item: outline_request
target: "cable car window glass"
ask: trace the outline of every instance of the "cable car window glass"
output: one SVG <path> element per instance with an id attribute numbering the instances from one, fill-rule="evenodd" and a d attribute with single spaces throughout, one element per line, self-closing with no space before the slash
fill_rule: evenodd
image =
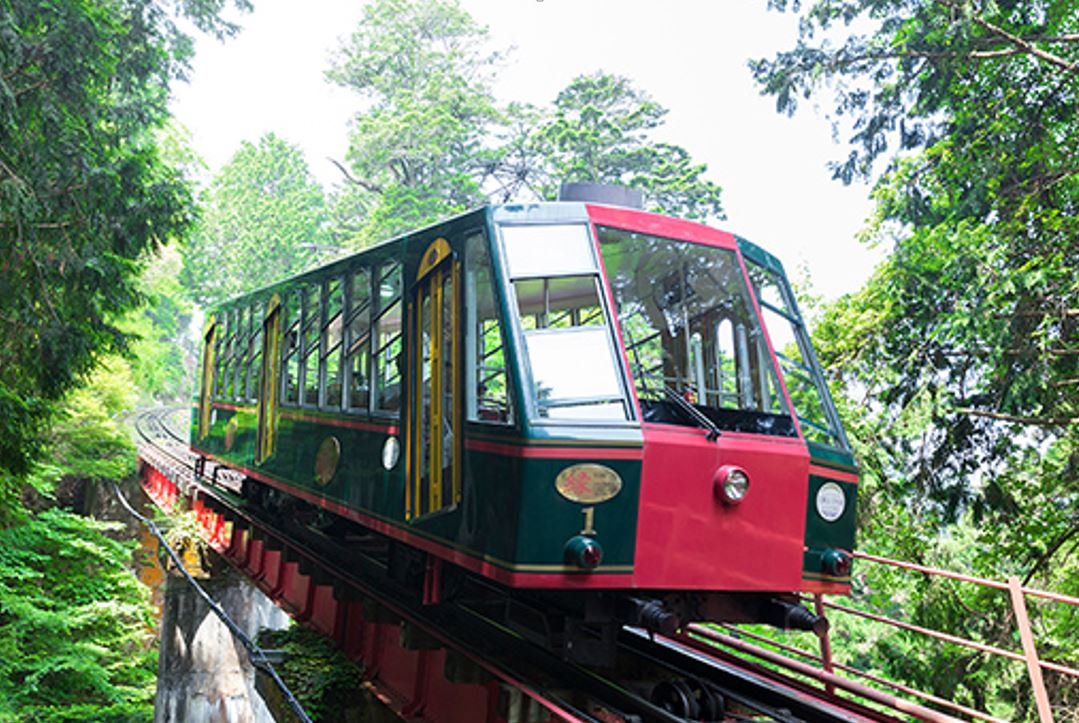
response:
<path id="1" fill-rule="evenodd" d="M 224 398 L 230 400 L 234 397 L 235 367 L 235 356 L 237 327 L 236 314 L 235 310 L 229 310 L 227 313 L 227 333 L 225 359 L 224 380 Z"/>
<path id="2" fill-rule="evenodd" d="M 848 444 L 833 406 L 810 343 L 805 326 L 797 310 L 789 284 L 773 272 L 747 258 L 747 269 L 757 295 L 765 326 L 768 331 L 787 389 L 799 419 L 803 434 L 807 440 L 842 449 L 848 449 Z"/>
<path id="3" fill-rule="evenodd" d="M 370 275 L 367 269 L 359 269 L 352 274 L 350 287 L 347 332 L 347 343 L 348 406 L 350 410 L 367 411 L 370 397 L 369 374 L 370 322 L 370 302 L 371 296 Z"/>
<path id="4" fill-rule="evenodd" d="M 569 330 L 538 330 L 525 334 L 525 345 L 530 365 L 538 415 L 542 418 L 588 420 L 626 420 L 626 412 L 618 379 L 612 359 L 607 329 L 603 327 L 581 327 Z"/>
<path id="5" fill-rule="evenodd" d="M 474 234 L 465 241 L 466 258 L 465 301 L 466 323 L 466 402 L 468 419 L 474 421 L 512 423 L 513 413 L 506 372 L 505 345 L 495 292 L 490 258 L 484 234 Z"/>
<path id="6" fill-rule="evenodd" d="M 301 338 L 303 359 L 301 367 L 302 379 L 301 385 L 303 390 L 302 404 L 312 406 L 317 405 L 319 388 L 319 326 L 320 312 L 319 305 L 321 284 L 309 282 L 303 293 L 303 317 Z"/>
<path id="7" fill-rule="evenodd" d="M 233 397 L 238 400 L 245 396 L 246 388 L 246 366 L 248 359 L 247 351 L 248 333 L 248 319 L 246 307 L 241 307 L 236 310 L 237 331 L 234 343 L 234 390 Z"/>
<path id="8" fill-rule="evenodd" d="M 596 271 L 592 241 L 587 226 L 582 224 L 568 225 L 542 225 L 502 226 L 502 236 L 510 275 L 514 278 L 546 276 Z"/>
<path id="9" fill-rule="evenodd" d="M 257 302 L 252 305 L 250 315 L 252 330 L 250 337 L 247 385 L 247 399 L 253 402 L 257 401 L 259 378 L 261 366 L 262 334 L 263 318 L 265 311 L 265 305 Z"/>
<path id="10" fill-rule="evenodd" d="M 340 278 L 333 278 L 327 283 L 325 322 L 322 331 L 322 366 L 324 377 L 324 387 L 323 406 L 328 409 L 340 409 L 342 404 L 342 381 L 341 348 L 343 336 L 343 320 L 342 313 L 343 297 Z"/>
<path id="11" fill-rule="evenodd" d="M 399 412 L 401 401 L 401 370 L 399 366 L 399 358 L 402 348 L 402 340 L 400 286 L 400 265 L 396 263 L 380 267 L 378 318 L 375 325 L 375 380 L 376 384 L 375 409 L 380 411 Z"/>
<path id="12" fill-rule="evenodd" d="M 214 336 L 215 352 L 214 388 L 213 390 L 215 398 L 220 399 L 224 398 L 224 388 L 225 344 L 227 328 L 227 314 L 223 312 L 219 312 L 219 318 L 218 327 Z"/>
<path id="13" fill-rule="evenodd" d="M 302 290 L 297 289 L 286 296 L 286 308 L 284 312 L 287 324 L 283 342 L 282 355 L 283 372 L 282 377 L 283 393 L 280 398 L 283 405 L 298 405 L 300 394 L 299 378 L 300 366 L 300 331 Z"/>
<path id="14" fill-rule="evenodd" d="M 625 421 L 631 417 L 617 360 L 612 330 L 604 313 L 592 241 L 586 225 L 565 225 L 503 226 L 502 236 L 510 273 L 531 383 L 531 403 L 536 417 L 555 421 Z"/>
<path id="15" fill-rule="evenodd" d="M 796 430 L 785 406 L 775 369 L 736 254 L 731 250 L 604 227 L 599 232 L 601 254 L 609 280 L 643 417 L 647 421 L 696 426 L 691 417 L 666 397 L 665 388 L 682 395 L 722 429 L 795 437 Z"/>

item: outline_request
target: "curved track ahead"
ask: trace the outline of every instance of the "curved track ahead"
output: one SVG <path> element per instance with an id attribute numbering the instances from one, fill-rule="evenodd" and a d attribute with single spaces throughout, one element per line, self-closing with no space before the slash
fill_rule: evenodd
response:
<path id="1" fill-rule="evenodd" d="M 184 409 L 153 409 L 137 414 L 134 427 L 140 439 L 140 459 L 170 480 L 190 505 L 197 499 L 222 512 L 223 516 L 264 537 L 335 585 L 353 589 L 430 638 L 470 660 L 531 703 L 529 720 L 542 720 L 535 713 L 547 714 L 547 720 L 614 721 L 758 720 L 793 721 L 893 721 L 897 718 L 828 694 L 807 684 L 720 654 L 711 655 L 697 647 L 632 628 L 624 628 L 620 638 L 619 663 L 614 670 L 600 670 L 569 663 L 498 624 L 485 613 L 491 599 L 460 599 L 436 605 L 423 605 L 415 591 L 401 586 L 386 575 L 387 562 L 378 545 L 356 546 L 328 536 L 295 518 L 285 518 L 248 503 L 240 495 L 243 475 L 199 460 L 188 448 L 186 434 L 176 431 L 176 418 Z M 370 689 L 378 689 L 377 679 L 364 683 Z M 510 720 L 515 716 L 509 714 L 487 720 Z M 505 591 L 490 590 L 494 599 Z"/>

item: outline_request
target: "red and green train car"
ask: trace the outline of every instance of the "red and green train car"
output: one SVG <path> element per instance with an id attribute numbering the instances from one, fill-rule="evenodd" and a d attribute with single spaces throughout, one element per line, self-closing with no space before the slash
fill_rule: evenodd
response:
<path id="1" fill-rule="evenodd" d="M 667 629 L 695 619 L 776 622 L 812 627 L 816 620 L 790 596 L 798 592 L 844 592 L 849 589 L 858 473 L 780 262 L 742 238 L 706 226 L 628 208 L 581 202 L 485 206 L 224 304 L 213 310 L 205 330 L 201 388 L 193 418 L 193 447 L 203 456 L 243 472 L 248 479 L 348 519 L 428 560 L 427 575 L 444 567 L 555 601 L 598 599 L 607 619 Z"/>

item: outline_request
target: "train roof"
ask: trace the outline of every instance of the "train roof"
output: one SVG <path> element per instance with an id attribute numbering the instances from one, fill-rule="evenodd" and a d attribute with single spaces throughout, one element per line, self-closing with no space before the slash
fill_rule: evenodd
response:
<path id="1" fill-rule="evenodd" d="M 450 229 L 464 225 L 470 226 L 488 219 L 494 222 L 523 222 L 532 223 L 585 222 L 590 220 L 588 208 L 592 206 L 608 208 L 644 218 L 673 219 L 688 226 L 699 226 L 702 231 L 729 233 L 698 221 L 685 220 L 639 209 L 578 201 L 535 202 L 499 204 L 485 204 L 352 252 L 345 256 L 233 297 L 213 305 L 210 310 L 224 309 L 254 297 L 263 296 L 290 284 L 348 268 L 359 257 L 378 257 L 391 255 L 395 247 L 411 238 L 425 235 L 435 229 Z M 785 277 L 785 273 L 780 260 L 759 246 L 736 234 L 731 234 L 744 256 Z"/>

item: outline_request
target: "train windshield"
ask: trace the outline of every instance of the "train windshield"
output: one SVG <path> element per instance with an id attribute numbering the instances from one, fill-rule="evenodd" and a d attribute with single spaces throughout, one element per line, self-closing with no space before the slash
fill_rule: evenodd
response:
<path id="1" fill-rule="evenodd" d="M 602 300 L 599 272 L 588 227 L 583 224 L 502 226 L 502 237 L 523 341 L 531 393 L 530 407 L 534 417 L 556 421 L 623 421 L 629 418 L 630 410 L 619 369 L 612 328 L 607 318 Z"/>
<path id="2" fill-rule="evenodd" d="M 829 394 L 810 342 L 808 332 L 797 309 L 793 292 L 784 275 L 754 260 L 747 255 L 747 268 L 786 386 L 806 440 L 844 450 L 850 449 L 836 410 Z"/>
<path id="3" fill-rule="evenodd" d="M 628 361 L 645 421 L 698 426 L 686 406 L 669 399 L 671 391 L 691 403 L 721 429 L 792 437 L 797 434 L 778 382 L 777 375 L 735 251 L 612 228 L 599 228 L 600 249 L 617 310 Z"/>

